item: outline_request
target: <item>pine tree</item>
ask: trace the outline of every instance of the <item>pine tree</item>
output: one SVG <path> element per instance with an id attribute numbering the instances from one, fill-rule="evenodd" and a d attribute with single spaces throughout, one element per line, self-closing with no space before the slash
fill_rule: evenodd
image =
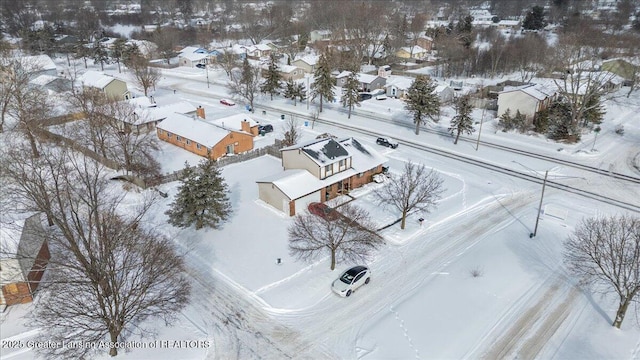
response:
<path id="1" fill-rule="evenodd" d="M 503 132 L 506 132 L 514 128 L 513 122 L 513 118 L 512 120 L 510 109 L 508 108 L 500 117 L 498 123 L 498 127 L 502 129 Z"/>
<path id="2" fill-rule="evenodd" d="M 283 98 L 294 100 L 294 106 L 296 106 L 296 102 L 297 98 L 296 93 L 296 85 L 291 78 L 286 82 L 283 94 Z"/>
<path id="3" fill-rule="evenodd" d="M 306 94 L 306 90 L 305 86 L 301 83 L 299 83 L 295 85 L 294 90 L 295 97 L 297 97 L 298 101 L 302 102 L 307 99 Z"/>
<path id="4" fill-rule="evenodd" d="M 281 89 L 281 84 L 282 76 L 279 70 L 275 54 L 271 53 L 268 68 L 266 72 L 265 80 L 260 87 L 260 91 L 263 93 L 269 93 L 272 101 L 274 95 L 278 95 Z"/>
<path id="5" fill-rule="evenodd" d="M 522 133 L 526 132 L 528 127 L 526 115 L 522 114 L 518 109 L 516 113 L 512 120 L 514 128 L 515 128 L 521 133 Z"/>
<path id="6" fill-rule="evenodd" d="M 425 117 L 429 117 L 432 121 L 437 122 L 436 116 L 439 114 L 440 108 L 440 101 L 438 96 L 435 92 L 436 84 L 432 79 L 424 75 L 418 75 L 407 91 L 406 108 L 413 115 L 415 127 L 415 134 L 419 135 L 419 126 L 426 123 Z"/>
<path id="7" fill-rule="evenodd" d="M 348 117 L 350 120 L 351 113 L 354 106 L 359 106 L 360 103 L 358 95 L 360 84 L 357 74 L 352 70 L 347 77 L 346 82 L 343 88 L 343 92 L 341 100 L 343 107 L 348 107 Z"/>
<path id="8" fill-rule="evenodd" d="M 227 186 L 222 177 L 216 163 L 212 158 L 208 157 L 200 162 L 196 171 L 187 164 L 183 172 L 182 184 L 178 189 L 178 193 L 166 214 L 169 216 L 169 223 L 177 227 L 186 228 L 195 224 L 196 230 L 206 227 L 215 229 L 228 218 L 231 212 L 231 206 L 227 194 Z"/>
<path id="9" fill-rule="evenodd" d="M 333 88 L 334 84 L 334 80 L 331 76 L 331 68 L 328 60 L 325 55 L 322 55 L 318 62 L 318 66 L 314 73 L 314 82 L 312 86 L 313 98 L 319 95 L 320 97 L 320 112 L 322 112 L 323 100 L 324 99 L 329 102 L 333 102 L 335 99 L 334 89 Z"/>
<path id="10" fill-rule="evenodd" d="M 601 124 L 603 119 L 606 112 L 603 106 L 599 95 L 596 94 L 591 96 L 587 100 L 586 109 L 583 115 L 583 126 L 587 126 L 591 124 L 596 125 Z"/>
<path id="11" fill-rule="evenodd" d="M 473 133 L 475 130 L 473 126 L 473 120 L 471 116 L 472 108 L 469 97 L 464 95 L 463 97 L 459 98 L 455 105 L 457 115 L 455 115 L 451 121 L 451 124 L 448 130 L 453 136 L 454 132 L 456 135 L 455 139 L 454 144 L 457 144 L 460 134 L 464 132 L 464 133 L 469 134 Z"/>
<path id="12" fill-rule="evenodd" d="M 108 54 L 105 48 L 100 41 L 96 41 L 94 45 L 93 54 L 93 58 L 95 63 L 100 63 L 101 67 L 101 71 L 104 71 L 104 63 L 108 61 Z"/>
<path id="13" fill-rule="evenodd" d="M 546 22 L 544 18 L 544 8 L 539 6 L 533 6 L 532 10 L 527 13 L 524 20 L 522 24 L 523 29 L 528 30 L 540 30 L 546 26 Z"/>

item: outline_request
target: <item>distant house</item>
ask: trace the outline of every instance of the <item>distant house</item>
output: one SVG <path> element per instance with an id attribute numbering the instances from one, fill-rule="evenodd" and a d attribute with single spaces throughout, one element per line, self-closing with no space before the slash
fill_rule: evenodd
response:
<path id="1" fill-rule="evenodd" d="M 431 51 L 433 48 L 433 38 L 430 37 L 425 35 L 422 35 L 416 39 L 416 45 L 427 51 Z"/>
<path id="2" fill-rule="evenodd" d="M 4 307 L 19 304 L 31 302 L 34 294 L 45 271 L 50 257 L 49 247 L 46 238 L 46 232 L 42 222 L 41 214 L 35 214 L 25 220 L 17 245 L 14 249 L 7 249 L 9 254 L 15 253 L 15 256 L 0 258 L 0 306 Z M 13 239 L 3 239 L 3 246 L 11 246 L 6 243 L 15 243 Z"/>
<path id="3" fill-rule="evenodd" d="M 380 76 L 360 73 L 358 73 L 357 78 L 360 84 L 359 90 L 367 92 L 377 89 L 383 88 L 386 83 L 386 79 Z M 347 71 L 344 71 L 336 76 L 336 86 L 340 87 L 344 87 L 347 79 L 351 72 Z"/>
<path id="4" fill-rule="evenodd" d="M 28 76 L 30 80 L 34 79 L 41 75 L 56 76 L 58 75 L 56 66 L 52 59 L 47 55 L 38 55 L 36 56 L 24 56 L 13 58 L 4 58 L 0 59 L 0 73 L 15 68 L 21 68 Z"/>
<path id="5" fill-rule="evenodd" d="M 181 50 L 178 55 L 178 61 L 180 66 L 194 67 L 198 64 L 207 64 L 209 55 L 209 52 L 205 49 L 196 47 L 188 46 Z"/>
<path id="6" fill-rule="evenodd" d="M 197 108 L 193 105 L 185 101 L 181 101 L 167 105 L 159 106 L 150 98 L 146 97 L 139 97 L 128 100 L 135 107 L 133 119 L 126 119 L 124 126 L 128 129 L 133 129 L 139 132 L 144 130 L 149 131 L 154 130 L 158 123 L 175 113 L 188 116 L 197 115 L 204 119 L 204 109 L 201 107 Z"/>
<path id="7" fill-rule="evenodd" d="M 56 93 L 60 92 L 69 91 L 72 89 L 72 81 L 68 79 L 57 76 L 45 75 L 41 75 L 29 81 L 29 85 L 39 88 L 48 90 Z"/>
<path id="8" fill-rule="evenodd" d="M 615 74 L 619 76 L 624 79 L 624 84 L 628 85 L 634 81 L 634 78 L 640 78 L 640 64 L 633 64 L 632 62 L 622 59 L 611 59 L 613 60 L 603 61 L 603 62 L 601 67 L 603 71 L 607 71 Z"/>
<path id="9" fill-rule="evenodd" d="M 428 51 L 417 45 L 412 47 L 402 47 L 395 53 L 396 57 L 403 59 L 425 59 L 428 55 Z"/>
<path id="10" fill-rule="evenodd" d="M 378 68 L 378 76 L 383 78 L 387 78 L 392 75 L 392 70 L 391 66 L 387 65 L 383 65 Z"/>
<path id="11" fill-rule="evenodd" d="M 249 58 L 254 59 L 258 59 L 266 57 L 269 57 L 272 51 L 271 47 L 265 44 L 256 44 L 258 45 L 247 46 L 246 49 L 246 53 Z"/>
<path id="12" fill-rule="evenodd" d="M 292 61 L 291 65 L 295 66 L 301 69 L 306 73 L 314 73 L 316 68 L 317 63 L 320 57 L 312 55 L 307 55 Z"/>
<path id="13" fill-rule="evenodd" d="M 207 120 L 208 123 L 213 124 L 221 128 L 230 130 L 235 131 L 240 131 L 248 133 L 256 137 L 259 133 L 259 123 L 245 113 L 242 113 L 213 120 Z"/>
<path id="14" fill-rule="evenodd" d="M 292 65 L 288 65 L 278 64 L 278 71 L 283 81 L 296 80 L 300 79 L 304 77 L 304 71 L 297 67 Z M 261 69 L 261 73 L 263 77 L 265 77 L 268 69 L 268 65 L 262 65 Z"/>
<path id="15" fill-rule="evenodd" d="M 371 182 L 373 175 L 382 172 L 382 164 L 388 160 L 374 149 L 361 143 L 354 138 L 339 140 L 331 138 L 321 138 L 281 149 L 282 157 L 283 172 L 258 180 L 259 199 L 290 216 L 305 210 L 310 202 L 324 202 Z"/>
<path id="16" fill-rule="evenodd" d="M 396 98 L 405 99 L 407 91 L 413 83 L 415 79 L 410 77 L 396 76 L 392 76 L 387 79 L 385 87 L 386 93 L 387 96 Z M 455 90 L 445 84 L 438 84 L 434 90 L 434 91 L 438 96 L 441 103 L 448 103 L 452 101 L 454 96 Z"/>
<path id="17" fill-rule="evenodd" d="M 191 152 L 204 157 L 209 156 L 215 160 L 223 156 L 242 153 L 253 149 L 253 140 L 254 134 L 251 133 L 250 123 L 247 121 L 241 123 L 242 130 L 237 130 L 219 126 L 208 122 L 195 116 L 190 117 L 185 115 L 174 113 L 156 125 L 157 135 L 159 139 L 167 142 Z"/>
<path id="18" fill-rule="evenodd" d="M 95 88 L 100 90 L 109 98 L 115 100 L 128 100 L 130 97 L 126 82 L 100 72 L 90 70 L 81 76 L 80 80 L 81 86 Z"/>
<path id="19" fill-rule="evenodd" d="M 520 21 L 518 20 L 500 20 L 497 24 L 498 29 L 509 30 L 518 30 L 520 26 Z"/>
<path id="20" fill-rule="evenodd" d="M 498 95 L 498 110 L 497 115 L 502 116 L 508 109 L 513 117 L 518 111 L 529 119 L 531 119 L 540 111 L 548 107 L 556 97 L 556 91 L 548 87 L 534 84 L 529 84 L 524 86 L 502 91 Z"/>
<path id="21" fill-rule="evenodd" d="M 312 30 L 309 35 L 309 43 L 314 43 L 320 41 L 330 41 L 332 33 L 330 30 Z"/>

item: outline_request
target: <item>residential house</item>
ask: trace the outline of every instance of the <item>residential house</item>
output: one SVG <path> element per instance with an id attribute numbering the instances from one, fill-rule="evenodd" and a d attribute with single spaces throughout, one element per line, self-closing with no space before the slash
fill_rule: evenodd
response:
<path id="1" fill-rule="evenodd" d="M 126 82 L 100 72 L 90 70 L 81 76 L 80 81 L 84 87 L 89 87 L 96 88 L 102 91 L 108 98 L 116 100 L 128 100 L 130 97 L 130 93 L 128 90 Z"/>
<path id="2" fill-rule="evenodd" d="M 365 145 L 354 138 L 339 140 L 329 137 L 310 141 L 281 149 L 282 157 L 283 172 L 258 180 L 259 199 L 290 216 L 305 210 L 310 202 L 324 202 L 371 182 L 373 175 L 382 172 L 382 164 L 388 160 L 371 147 Z"/>
<path id="3" fill-rule="evenodd" d="M 428 55 L 428 51 L 420 46 L 416 45 L 412 47 L 403 47 L 398 50 L 395 54 L 396 57 L 403 59 L 425 59 Z"/>
<path id="4" fill-rule="evenodd" d="M 523 86 L 505 90 L 498 94 L 498 117 L 502 116 L 508 109 L 512 116 L 519 112 L 524 115 L 530 120 L 540 111 L 548 107 L 556 97 L 556 91 L 550 87 L 534 84 L 529 84 Z"/>
<path id="5" fill-rule="evenodd" d="M 47 75 L 41 75 L 29 81 L 29 85 L 42 89 L 45 89 L 52 92 L 56 93 L 68 91 L 72 90 L 72 81 L 63 77 Z"/>
<path id="6" fill-rule="evenodd" d="M 253 136 L 248 121 L 242 123 L 244 127 L 240 130 L 233 130 L 227 127 L 221 127 L 203 120 L 198 117 L 174 113 L 156 125 L 157 135 L 159 139 L 180 147 L 186 150 L 201 156 L 209 156 L 215 160 L 223 156 L 242 153 L 253 149 Z"/>
<path id="7" fill-rule="evenodd" d="M 361 73 L 357 73 L 357 78 L 360 84 L 360 91 L 370 92 L 370 91 L 383 88 L 386 83 L 386 79 L 380 76 Z M 340 87 L 344 87 L 347 79 L 351 72 L 347 71 L 344 71 L 336 76 L 336 86 Z"/>
<path id="8" fill-rule="evenodd" d="M 301 69 L 306 73 L 311 73 L 311 74 L 315 72 L 317 63 L 319 59 L 319 56 L 311 55 L 307 55 L 292 61 L 291 65 L 295 66 Z"/>
<path id="9" fill-rule="evenodd" d="M 278 71 L 283 81 L 287 81 L 292 80 L 292 81 L 300 79 L 304 77 L 304 71 L 297 67 L 292 65 L 288 65 L 278 64 Z M 268 69 L 269 65 L 262 65 L 261 70 L 262 76 L 266 77 L 266 73 Z"/>
<path id="10" fill-rule="evenodd" d="M 309 43 L 314 43 L 319 41 L 323 41 L 327 42 L 331 40 L 331 36 L 332 34 L 331 30 L 312 30 L 309 35 Z"/>
<path id="11" fill-rule="evenodd" d="M 498 29 L 506 30 L 511 31 L 515 31 L 519 29 L 520 27 L 520 20 L 500 20 L 497 24 Z"/>
<path id="12" fill-rule="evenodd" d="M 194 67 L 198 64 L 207 64 L 209 55 L 206 49 L 190 46 L 188 46 L 179 52 L 178 57 L 179 66 Z"/>
<path id="13" fill-rule="evenodd" d="M 181 101 L 166 105 L 158 106 L 152 97 L 138 97 L 129 100 L 129 103 L 135 106 L 133 117 L 129 119 L 123 120 L 125 129 L 133 129 L 139 132 L 145 130 L 150 131 L 155 129 L 158 123 L 175 113 L 190 116 L 196 115 L 202 118 L 205 117 L 203 107 L 197 108 L 189 102 Z"/>
<path id="14" fill-rule="evenodd" d="M 272 48 L 266 44 L 255 44 L 257 45 L 247 46 L 246 49 L 246 53 L 248 58 L 257 60 L 261 58 L 265 58 L 270 56 L 272 51 Z"/>
<path id="15" fill-rule="evenodd" d="M 384 78 L 388 78 L 392 73 L 392 69 L 390 65 L 383 65 L 378 68 L 378 76 Z"/>
<path id="16" fill-rule="evenodd" d="M 387 80 L 386 85 L 384 86 L 387 96 L 396 98 L 405 99 L 407 91 L 413 83 L 415 79 L 410 77 L 396 76 L 390 76 Z M 438 84 L 434 90 L 434 92 L 438 95 L 440 102 L 444 104 L 449 103 L 453 100 L 455 92 L 453 88 L 445 84 Z"/>
<path id="17" fill-rule="evenodd" d="M 603 61 L 602 65 L 601 67 L 603 71 L 607 71 L 616 74 L 624 79 L 624 84 L 628 86 L 636 79 L 640 79 L 640 65 L 631 62 L 623 59 L 613 59 L 611 60 Z"/>
<path id="18" fill-rule="evenodd" d="M 55 64 L 51 58 L 47 55 L 38 55 L 36 56 L 24 56 L 16 58 L 0 58 L 0 72 L 8 70 L 6 69 L 20 68 L 27 74 L 30 80 L 34 79 L 41 75 L 57 76 L 57 69 Z"/>
<path id="19" fill-rule="evenodd" d="M 24 222 L 17 244 L 10 232 L 2 232 L 2 239 L 5 255 L 10 253 L 11 257 L 0 258 L 0 306 L 4 307 L 19 304 L 31 302 L 46 268 L 50 257 L 49 247 L 46 238 L 46 232 L 42 222 L 42 214 L 38 213 L 27 218 Z"/>
<path id="20" fill-rule="evenodd" d="M 427 51 L 429 51 L 433 50 L 433 44 L 434 40 L 430 37 L 425 35 L 422 35 L 416 39 L 416 45 L 423 49 Z"/>
<path id="21" fill-rule="evenodd" d="M 259 135 L 259 123 L 248 115 L 244 113 L 233 115 L 213 120 L 207 120 L 208 123 L 213 124 L 219 127 L 235 131 L 240 131 L 248 133 L 254 136 Z M 202 113 L 203 116 L 201 116 L 204 120 L 204 113 Z"/>

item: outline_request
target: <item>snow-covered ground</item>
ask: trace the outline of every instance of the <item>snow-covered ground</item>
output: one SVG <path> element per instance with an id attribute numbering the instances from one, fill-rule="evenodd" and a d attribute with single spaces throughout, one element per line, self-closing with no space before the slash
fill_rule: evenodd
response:
<path id="1" fill-rule="evenodd" d="M 636 308 L 630 309 L 621 330 L 610 327 L 617 299 L 578 288 L 562 264 L 562 242 L 582 217 L 621 213 L 617 208 L 551 188 L 546 189 L 537 236 L 531 239 L 541 192 L 540 185 L 401 145 L 398 149 L 379 148 L 389 159 L 390 171 L 400 171 L 407 160 L 422 163 L 442 174 L 447 191 L 432 214 L 410 214 L 405 231 L 397 225 L 380 232 L 388 243 L 373 254 L 367 265 L 372 269 L 372 282 L 348 298 L 339 298 L 330 291 L 330 283 L 350 264 L 339 263 L 335 272 L 330 271 L 328 257 L 311 264 L 297 261 L 288 254 L 287 229 L 292 220 L 259 200 L 256 180 L 283 170 L 279 159 L 267 156 L 223 167 L 234 213 L 220 230 L 179 230 L 166 224 L 164 212 L 179 184 L 170 182 L 160 188 L 171 195 L 158 204 L 150 223 L 163 227 L 185 253 L 195 288 L 191 303 L 183 310 L 174 328 L 157 323 L 157 336 L 142 341 L 184 340 L 210 342 L 210 346 L 131 350 L 121 356 L 128 359 L 177 358 L 185 359 L 272 358 L 416 359 L 499 358 L 588 359 L 640 359 L 640 323 Z M 341 136 L 355 136 L 375 148 L 375 139 L 357 132 L 361 127 L 400 139 L 444 149 L 541 176 L 549 169 L 550 179 L 619 197 L 640 206 L 640 188 L 632 185 L 545 161 L 482 146 L 476 151 L 475 142 L 462 142 L 454 146 L 451 137 L 424 132 L 415 136 L 400 100 L 365 100 L 349 120 L 338 104 L 326 105 L 320 119 L 350 125 L 351 130 L 340 130 L 330 124 L 301 125 L 304 140 L 326 132 Z M 482 139 L 639 177 L 640 120 L 638 95 L 628 99 L 622 97 L 607 103 L 607 115 L 594 147 L 595 134 L 585 134 L 579 144 L 558 144 L 537 136 L 495 132 L 492 115 L 486 113 Z M 204 107 L 208 118 L 219 118 L 244 109 L 241 104 L 231 108 L 218 104 L 219 99 L 228 96 L 224 87 L 224 71 L 209 71 L 209 87 L 203 70 L 179 68 L 163 71 L 163 78 L 153 95 L 159 104 L 185 100 Z M 308 115 L 307 105 L 261 98 L 256 105 L 256 119 L 273 124 L 275 131 L 257 139 L 257 146 L 267 145 L 282 134 L 284 123 L 280 115 Z M 25 326 L 24 315 L 33 304 L 12 307 L 2 315 L 2 340 L 28 340 L 38 331 Z M 399 215 L 374 203 L 372 192 L 380 184 L 370 184 L 351 193 L 380 225 L 392 222 Z M 165 143 L 159 156 L 164 171 L 180 170 L 186 160 L 195 165 L 199 158 Z M 2 359 L 30 359 L 35 355 L 30 349 L 1 349 Z M 444 130 L 449 126 L 447 116 L 429 129 Z M 625 135 L 614 134 L 616 124 L 625 124 Z M 128 76 L 111 66 L 108 71 L 116 76 Z M 370 115 L 389 118 L 390 123 L 372 119 Z M 426 217 L 422 226 L 416 219 Z"/>

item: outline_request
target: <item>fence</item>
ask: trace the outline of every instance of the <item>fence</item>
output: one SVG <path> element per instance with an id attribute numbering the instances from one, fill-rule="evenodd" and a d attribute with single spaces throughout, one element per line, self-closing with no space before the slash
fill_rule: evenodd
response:
<path id="1" fill-rule="evenodd" d="M 44 140 L 48 141 L 52 141 L 60 144 L 61 143 L 75 150 L 80 152 L 84 155 L 110 168 L 115 170 L 119 170 L 120 166 L 117 162 L 107 158 L 84 146 L 71 139 L 65 137 L 54 133 L 42 128 L 37 128 L 35 132 L 37 136 Z"/>
<path id="2" fill-rule="evenodd" d="M 243 153 L 231 156 L 222 157 L 217 160 L 217 163 L 220 167 L 240 162 L 246 161 L 266 155 L 270 155 L 276 157 L 281 158 L 281 154 L 280 150 L 283 146 L 282 141 L 276 139 L 275 144 L 256 149 Z M 155 186 L 171 182 L 180 180 L 182 175 L 182 170 L 178 170 L 161 176 L 155 179 L 144 179 L 145 187 Z"/>

